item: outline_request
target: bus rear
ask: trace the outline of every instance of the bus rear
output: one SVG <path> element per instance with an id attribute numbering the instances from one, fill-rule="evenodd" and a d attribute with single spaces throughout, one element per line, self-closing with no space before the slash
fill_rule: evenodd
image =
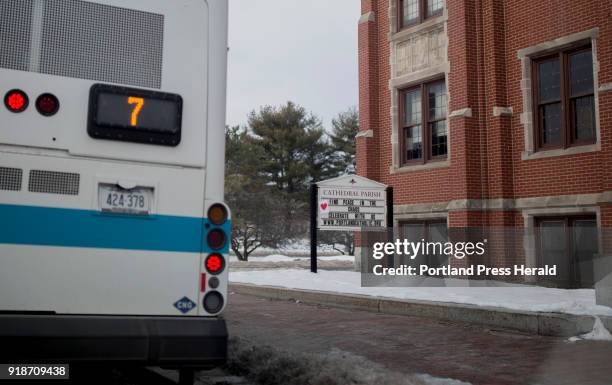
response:
<path id="1" fill-rule="evenodd" d="M 0 4 L 0 91 L 5 103 L 0 109 L 0 354 L 1 362 L 117 361 L 151 365 L 210 366 L 225 361 L 227 330 L 220 316 L 227 302 L 227 268 L 230 216 L 223 201 L 227 6 L 226 0 L 98 0 L 3 0 Z"/>

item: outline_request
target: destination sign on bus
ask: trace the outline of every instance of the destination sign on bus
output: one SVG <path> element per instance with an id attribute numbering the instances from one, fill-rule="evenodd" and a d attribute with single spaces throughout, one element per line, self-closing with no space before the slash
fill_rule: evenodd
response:
<path id="1" fill-rule="evenodd" d="M 91 87 L 89 106 L 89 120 L 88 131 L 91 137 L 97 138 L 176 146 L 180 141 L 181 131 L 182 101 L 181 95 L 138 89 L 101 84 L 97 84 Z"/>

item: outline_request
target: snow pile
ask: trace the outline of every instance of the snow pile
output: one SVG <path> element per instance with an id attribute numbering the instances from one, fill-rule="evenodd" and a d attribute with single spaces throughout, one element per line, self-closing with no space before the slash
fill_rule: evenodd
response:
<path id="1" fill-rule="evenodd" d="M 581 338 L 589 340 L 612 341 L 612 335 L 605 327 L 599 317 L 595 317 L 595 321 L 593 329 L 590 333 L 585 334 L 581 336 Z"/>
<path id="2" fill-rule="evenodd" d="M 324 354 L 318 354 L 281 350 L 269 345 L 254 343 L 242 338 L 230 338 L 229 347 L 227 369 L 233 374 L 246 377 L 256 382 L 271 385 L 374 385 L 383 384 L 406 385 L 469 385 L 468 383 L 452 379 L 440 378 L 425 374 L 400 373 L 389 370 L 361 356 L 337 349 L 333 349 Z"/>
<path id="3" fill-rule="evenodd" d="M 408 300 L 420 300 L 440 302 L 445 302 L 504 308 L 521 311 L 533 311 L 552 312 L 587 315 L 603 315 L 612 316 L 612 308 L 595 304 L 595 291 L 591 289 L 578 289 L 570 290 L 521 285 L 494 287 L 361 287 L 361 277 L 359 272 L 347 271 L 330 271 L 320 270 L 318 274 L 312 274 L 308 270 L 290 269 L 277 269 L 275 270 L 243 271 L 230 271 L 230 282 L 275 286 L 300 289 L 324 291 L 353 294 Z"/>

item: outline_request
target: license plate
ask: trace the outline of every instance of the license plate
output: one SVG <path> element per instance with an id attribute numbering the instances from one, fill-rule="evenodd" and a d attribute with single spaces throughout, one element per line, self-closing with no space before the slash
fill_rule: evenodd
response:
<path id="1" fill-rule="evenodd" d="M 108 185 L 99 185 L 99 206 L 102 211 L 107 212 L 126 213 L 131 214 L 146 215 L 150 213 L 151 203 L 153 193 L 152 189 L 142 188 L 136 188 L 128 190 L 116 186 Z"/>

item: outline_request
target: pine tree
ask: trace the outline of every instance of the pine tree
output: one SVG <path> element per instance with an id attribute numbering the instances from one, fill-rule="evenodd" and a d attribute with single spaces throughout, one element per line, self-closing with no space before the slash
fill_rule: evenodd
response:
<path id="1" fill-rule="evenodd" d="M 240 260 L 248 260 L 249 255 L 258 248 L 262 246 L 276 247 L 284 238 L 284 226 L 282 222 L 283 214 L 278 202 L 281 199 L 276 189 L 266 185 L 266 179 L 261 175 L 261 167 L 264 156 L 259 148 L 245 130 L 239 127 L 226 128 L 226 157 L 225 200 L 232 211 L 232 225 L 231 248 Z"/>
<path id="2" fill-rule="evenodd" d="M 277 108 L 269 106 L 262 107 L 259 112 L 253 111 L 249 116 L 249 125 L 255 141 L 263 151 L 265 158 L 263 170 L 269 179 L 279 190 L 288 194 L 302 193 L 306 192 L 311 182 L 333 176 L 338 172 L 332 158 L 333 149 L 328 143 L 319 119 L 301 107 L 291 102 Z"/>
<path id="3" fill-rule="evenodd" d="M 332 121 L 332 132 L 330 135 L 332 145 L 336 151 L 336 154 L 342 164 L 338 167 L 344 167 L 345 172 L 350 173 L 355 173 L 356 167 L 355 155 L 356 153 L 356 144 L 355 137 L 359 130 L 359 116 L 357 111 L 354 107 L 348 109 L 348 110 L 340 113 Z"/>

